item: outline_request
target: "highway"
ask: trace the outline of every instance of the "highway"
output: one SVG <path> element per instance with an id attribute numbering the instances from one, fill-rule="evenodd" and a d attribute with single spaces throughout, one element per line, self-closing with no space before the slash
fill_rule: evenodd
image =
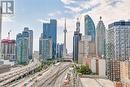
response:
<path id="1" fill-rule="evenodd" d="M 28 86 L 31 84 L 38 78 L 42 75 L 48 72 L 48 70 L 52 68 L 52 66 L 40 72 L 38 72 L 34 74 L 20 80 L 16 83 L 14 83 L 7 87 L 21 87 L 27 85 L 25 86 L 29 85 Z"/>
<path id="2" fill-rule="evenodd" d="M 12 71 L 2 74 L 0 74 L 0 87 L 62 87 L 64 83 L 65 77 L 66 75 L 69 70 L 70 64 L 72 63 L 66 62 L 60 62 L 52 65 L 46 69 L 41 71 L 34 74 L 29 74 L 25 77 L 22 76 L 25 75 L 32 70 L 33 70 L 37 67 L 38 67 L 40 63 L 38 62 L 31 62 L 31 63 L 27 65 L 17 69 L 15 69 Z M 18 79 L 19 78 L 21 79 Z"/>
<path id="3" fill-rule="evenodd" d="M 51 85 L 47 87 L 53 87 L 51 86 L 56 87 L 63 87 L 65 78 L 67 73 L 69 72 L 69 69 L 66 69 L 63 73 L 53 80 L 51 84 L 49 84 Z"/>
<path id="4" fill-rule="evenodd" d="M 17 79 L 28 73 L 36 68 L 40 65 L 40 62 L 37 60 L 34 61 L 36 62 L 31 62 L 27 65 L 22 67 L 9 72 L 2 74 L 0 74 L 0 87 L 4 86 L 5 87 L 6 86 L 7 87 L 7 85 L 8 85 L 14 81 L 16 80 L 17 82 Z"/>
<path id="5" fill-rule="evenodd" d="M 22 82 L 21 80 L 19 84 L 19 81 L 18 84 L 14 86 L 11 87 L 23 87 L 23 86 L 28 87 L 62 87 L 65 77 L 65 76 L 68 71 L 70 63 L 64 62 L 60 63 L 58 63 L 54 65 L 53 65 L 46 70 L 40 71 L 42 72 L 37 73 L 33 76 L 31 76 L 27 78 L 26 77 L 26 81 L 24 78 Z M 10 87 L 12 86 L 8 86 Z"/>

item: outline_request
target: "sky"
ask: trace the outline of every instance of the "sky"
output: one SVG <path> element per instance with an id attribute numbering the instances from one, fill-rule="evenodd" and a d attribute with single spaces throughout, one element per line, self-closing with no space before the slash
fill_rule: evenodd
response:
<path id="1" fill-rule="evenodd" d="M 80 20 L 81 25 L 80 29 L 84 36 L 84 15 L 88 14 L 89 15 L 90 15 L 94 22 L 96 27 L 100 17 L 101 15 L 103 20 L 107 30 L 108 23 L 109 24 L 115 21 L 124 20 L 129 20 L 130 18 L 130 0 L 15 0 L 15 13 L 12 15 L 3 15 L 2 32 L 2 37 L 3 39 L 7 38 L 8 33 L 11 29 L 11 39 L 15 39 L 17 34 L 23 31 L 24 27 L 29 27 L 29 29 L 33 30 L 34 34 L 34 50 L 39 50 L 39 37 L 43 30 L 43 23 L 45 22 L 49 22 L 50 19 L 57 19 L 57 42 L 59 43 L 63 43 L 63 40 L 64 20 L 66 17 L 67 25 L 67 48 L 69 53 L 71 53 L 73 48 L 73 34 L 76 29 L 76 19 L 79 18 Z"/>

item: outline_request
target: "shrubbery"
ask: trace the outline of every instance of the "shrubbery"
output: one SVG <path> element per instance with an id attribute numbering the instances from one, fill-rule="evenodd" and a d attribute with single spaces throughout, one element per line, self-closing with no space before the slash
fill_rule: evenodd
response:
<path id="1" fill-rule="evenodd" d="M 92 72 L 90 68 L 86 65 L 87 66 L 83 65 L 79 65 L 81 66 L 77 66 L 76 65 L 75 70 L 77 73 L 81 73 L 83 75 L 88 75 L 92 74 Z"/>

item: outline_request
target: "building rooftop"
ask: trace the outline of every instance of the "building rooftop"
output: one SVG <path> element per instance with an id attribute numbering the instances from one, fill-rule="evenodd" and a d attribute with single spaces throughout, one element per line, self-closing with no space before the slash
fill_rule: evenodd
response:
<path id="1" fill-rule="evenodd" d="M 3 43 L 15 43 L 15 40 L 5 39 L 4 39 L 0 42 Z"/>
<path id="2" fill-rule="evenodd" d="M 114 83 L 111 81 L 107 79 L 101 79 L 87 78 L 80 78 L 82 83 L 83 87 L 114 87 Z"/>
<path id="3" fill-rule="evenodd" d="M 110 28 L 114 26 L 130 26 L 130 21 L 127 21 L 121 20 L 116 22 L 115 22 L 108 25 L 108 28 Z"/>

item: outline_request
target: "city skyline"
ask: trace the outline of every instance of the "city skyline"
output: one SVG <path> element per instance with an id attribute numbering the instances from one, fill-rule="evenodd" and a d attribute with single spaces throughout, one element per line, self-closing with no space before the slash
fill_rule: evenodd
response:
<path id="1" fill-rule="evenodd" d="M 129 8 L 130 0 L 18 0 L 1 0 L 0 6 L 1 10 L 0 27 L 0 37 L 1 41 L 0 46 L 0 87 L 24 87 L 22 86 L 30 87 L 34 86 L 35 87 L 130 87 L 130 16 L 130 12 Z"/>
<path id="2" fill-rule="evenodd" d="M 22 32 L 23 27 L 28 27 L 34 31 L 34 50 L 38 50 L 39 47 L 36 45 L 38 44 L 40 35 L 42 31 L 42 26 L 43 22 L 47 22 L 49 19 L 53 18 L 57 19 L 58 23 L 58 33 L 57 31 L 58 37 L 58 43 L 64 42 L 63 41 L 64 18 L 66 17 L 67 23 L 68 34 L 67 35 L 67 44 L 68 52 L 72 52 L 72 45 L 73 33 L 75 29 L 76 18 L 80 16 L 81 20 L 81 33 L 84 33 L 83 17 L 84 14 L 87 14 L 91 16 L 96 26 L 100 16 L 104 17 L 103 18 L 104 23 L 106 26 L 107 29 L 108 24 L 114 21 L 120 20 L 120 19 L 124 20 L 130 19 L 130 14 L 129 16 L 130 11 L 128 10 L 130 1 L 128 0 L 91 0 L 93 1 L 87 0 L 81 0 L 83 1 L 77 0 L 52 0 L 46 1 L 38 0 L 40 1 L 28 0 L 18 0 L 20 1 L 15 1 L 15 14 L 9 17 L 7 16 L 5 17 L 4 15 L 2 34 L 2 38 L 6 38 L 8 30 L 12 30 L 11 34 L 11 38 L 15 39 L 17 32 L 18 34 L 21 30 Z M 82 14 L 82 16 L 79 15 Z M 123 9 L 123 14 L 122 12 Z M 31 12 L 31 17 L 30 15 Z M 115 16 L 112 15 L 114 14 Z"/>

